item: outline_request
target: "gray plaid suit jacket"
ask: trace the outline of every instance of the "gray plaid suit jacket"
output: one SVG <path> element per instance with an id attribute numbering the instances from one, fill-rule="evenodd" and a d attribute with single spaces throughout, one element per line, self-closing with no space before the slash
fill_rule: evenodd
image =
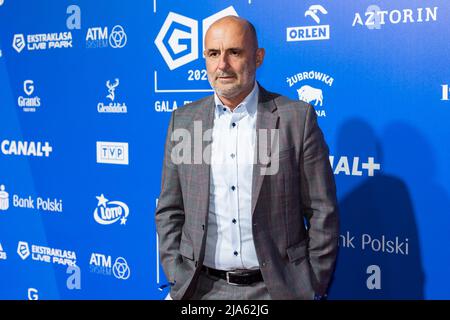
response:
<path id="1" fill-rule="evenodd" d="M 256 129 L 279 129 L 279 171 L 273 175 L 261 175 L 260 171 L 265 165 L 258 161 L 253 167 L 252 196 L 252 217 L 254 242 L 263 278 L 272 299 L 313 299 L 316 295 L 325 295 L 333 273 L 338 248 L 339 222 L 334 178 L 329 161 L 329 152 L 321 130 L 318 126 L 315 111 L 309 104 L 268 92 L 260 86 Z M 174 129 L 184 128 L 194 135 L 194 121 L 202 121 L 203 131 L 212 128 L 215 108 L 213 96 L 209 96 L 174 111 L 170 121 L 165 147 L 161 191 L 156 212 L 156 225 L 159 238 L 160 257 L 167 280 L 175 283 L 171 288 L 172 299 L 187 299 L 193 294 L 204 257 L 208 220 L 210 168 L 209 163 L 175 164 L 171 161 L 172 148 L 178 143 L 170 139 Z M 203 141 L 205 149 L 211 141 Z"/>

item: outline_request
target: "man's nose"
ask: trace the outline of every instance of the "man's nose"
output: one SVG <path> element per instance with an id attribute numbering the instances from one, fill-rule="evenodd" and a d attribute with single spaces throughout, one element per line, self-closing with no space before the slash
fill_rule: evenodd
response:
<path id="1" fill-rule="evenodd" d="M 228 63 L 228 59 L 226 54 L 221 54 L 223 55 L 220 55 L 218 63 L 218 69 L 223 70 L 227 70 L 229 65 Z"/>

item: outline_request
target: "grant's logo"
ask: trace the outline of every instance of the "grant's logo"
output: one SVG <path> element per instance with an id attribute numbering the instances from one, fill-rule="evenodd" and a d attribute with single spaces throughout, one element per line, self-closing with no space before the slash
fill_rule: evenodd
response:
<path id="1" fill-rule="evenodd" d="M 286 30 L 286 41 L 290 42 L 299 41 L 325 40 L 330 38 L 330 25 L 312 25 L 314 26 L 308 26 L 288 27 Z M 325 15 L 329 13 L 323 6 L 319 5 L 311 5 L 305 12 L 304 16 L 312 18 L 317 24 L 319 24 L 321 20 L 320 19 L 319 13 Z"/>
<path id="2" fill-rule="evenodd" d="M 34 288 L 29 288 L 28 291 L 28 300 L 39 300 L 38 290 Z"/>
<path id="3" fill-rule="evenodd" d="M 109 225 L 115 223 L 120 220 L 120 225 L 125 225 L 129 214 L 129 209 L 127 205 L 123 202 L 119 201 L 110 201 L 105 198 L 102 193 L 101 196 L 97 196 L 98 202 L 97 207 L 94 211 L 94 218 L 97 223 L 104 225 Z"/>
<path id="4" fill-rule="evenodd" d="M 33 80 L 25 80 L 23 85 L 24 89 L 24 91 L 29 97 L 34 91 L 34 84 Z"/>
<path id="5" fill-rule="evenodd" d="M 26 96 L 19 96 L 17 100 L 18 104 L 18 106 L 22 108 L 22 111 L 27 112 L 35 112 L 41 105 L 41 101 L 39 96 L 37 96 L 31 97 L 31 96 L 34 92 L 35 88 L 33 80 L 25 80 L 23 83 L 23 89 Z"/>

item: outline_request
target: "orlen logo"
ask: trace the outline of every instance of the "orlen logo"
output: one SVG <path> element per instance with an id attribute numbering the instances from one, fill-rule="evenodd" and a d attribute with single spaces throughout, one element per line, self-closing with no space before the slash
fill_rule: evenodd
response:
<path id="1" fill-rule="evenodd" d="M 174 70 L 199 58 L 198 29 L 198 21 L 170 11 L 154 42 L 170 70 Z M 232 6 L 231 6 L 203 20 L 203 40 L 209 26 L 215 21 L 225 16 L 232 15 L 238 16 L 236 12 Z"/>
<path id="2" fill-rule="evenodd" d="M 98 202 L 97 207 L 94 211 L 94 218 L 97 223 L 104 225 L 109 225 L 115 223 L 120 220 L 120 225 L 125 225 L 129 214 L 129 209 L 127 205 L 123 202 L 119 201 L 110 201 L 105 198 L 102 193 L 101 196 L 97 196 Z"/>

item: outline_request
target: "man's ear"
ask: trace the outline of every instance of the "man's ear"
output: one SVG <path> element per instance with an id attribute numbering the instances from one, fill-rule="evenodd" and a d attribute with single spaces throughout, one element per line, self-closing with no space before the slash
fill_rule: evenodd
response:
<path id="1" fill-rule="evenodd" d="M 262 65 L 264 59 L 265 53 L 265 49 L 263 48 L 258 48 L 256 52 L 256 67 L 258 67 Z"/>

